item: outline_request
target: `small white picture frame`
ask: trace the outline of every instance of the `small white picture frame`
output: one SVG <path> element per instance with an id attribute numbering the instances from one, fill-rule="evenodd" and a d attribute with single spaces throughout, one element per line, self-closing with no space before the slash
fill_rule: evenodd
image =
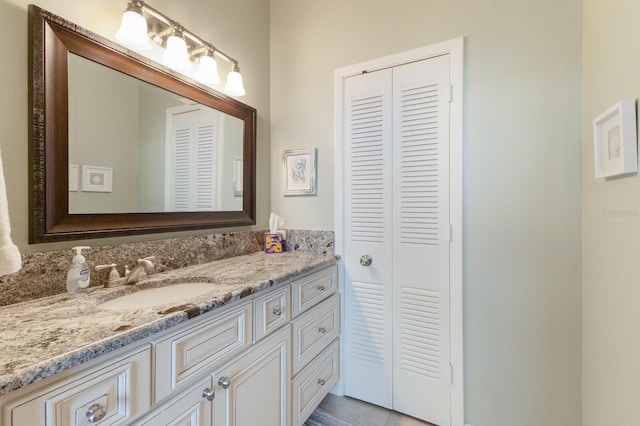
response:
<path id="1" fill-rule="evenodd" d="M 284 151 L 282 156 L 283 162 L 283 181 L 284 185 L 283 192 L 285 196 L 294 195 L 316 195 L 316 148 L 306 149 L 288 150 Z"/>
<path id="2" fill-rule="evenodd" d="M 82 192 L 112 192 L 112 168 L 93 166 L 88 166 L 84 165 L 82 168 Z"/>
<path id="3" fill-rule="evenodd" d="M 623 99 L 595 118 L 593 123 L 594 139 L 595 178 L 603 178 L 637 172 L 637 141 L 636 110 L 635 99 Z"/>
<path id="4" fill-rule="evenodd" d="M 239 156 L 233 156 L 233 192 L 234 196 L 243 196 L 243 158 Z"/>
<path id="5" fill-rule="evenodd" d="M 76 164 L 69 164 L 69 168 L 68 171 L 69 175 L 68 182 L 68 191 L 71 192 L 77 192 L 79 188 L 79 180 L 78 176 L 79 172 L 79 166 Z"/>

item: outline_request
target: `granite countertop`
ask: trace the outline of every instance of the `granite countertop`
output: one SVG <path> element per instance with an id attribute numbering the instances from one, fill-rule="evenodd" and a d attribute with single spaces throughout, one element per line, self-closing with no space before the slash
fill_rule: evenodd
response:
<path id="1" fill-rule="evenodd" d="M 3 331 L 0 336 L 0 396 L 26 385 L 146 338 L 153 334 L 225 305 L 230 304 L 252 294 L 286 282 L 298 274 L 310 272 L 335 263 L 337 258 L 333 255 L 304 252 L 288 252 L 279 254 L 254 253 L 152 275 L 136 285 L 112 288 L 92 287 L 87 294 L 75 295 L 63 294 L 7 306 L 0 308 L 0 319 Z M 101 303 L 141 289 L 196 280 L 214 284 L 211 292 L 176 303 L 148 308 L 123 311 L 106 310 L 96 307 Z"/>

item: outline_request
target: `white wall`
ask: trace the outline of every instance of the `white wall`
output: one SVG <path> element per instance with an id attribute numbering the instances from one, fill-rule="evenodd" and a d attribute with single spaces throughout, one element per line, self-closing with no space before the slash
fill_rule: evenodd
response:
<path id="1" fill-rule="evenodd" d="M 334 190 L 333 77 L 334 69 L 465 35 L 464 152 L 464 273 L 466 422 L 475 426 L 577 425 L 581 423 L 581 299 L 580 216 L 581 64 L 582 0 L 480 0 L 476 1 L 360 0 L 343 1 L 271 0 L 271 206 L 292 228 L 333 229 Z M 311 197 L 282 197 L 281 151 L 314 146 L 318 148 L 318 195 Z"/>
<path id="2" fill-rule="evenodd" d="M 269 2 L 264 0 L 190 0 L 186 2 L 177 2 L 169 0 L 154 0 L 150 3 L 156 8 L 239 60 L 247 94 L 241 101 L 256 108 L 258 112 L 257 227 L 264 228 L 268 222 L 270 195 L 269 176 L 270 172 L 269 111 Z M 28 45 L 27 6 L 32 0 L 0 0 L 0 41 L 0 57 L 5 58 L 0 69 L 0 81 L 2 85 L 2 95 L 0 99 L 0 143 L 6 180 L 9 184 L 7 189 L 13 239 L 22 252 L 35 252 L 67 248 L 81 243 L 77 242 L 33 245 L 28 245 L 28 99 Z M 81 2 L 74 0 L 39 0 L 37 5 L 103 36 L 113 40 L 128 0 L 96 0 Z M 229 229 L 196 231 L 175 234 L 157 234 L 134 237 L 91 240 L 82 243 L 93 246 L 132 241 L 175 237 L 179 235 L 196 235 L 230 230 Z M 220 61 L 219 69 L 222 79 L 226 76 L 224 61 Z"/>
<path id="3" fill-rule="evenodd" d="M 584 425 L 623 425 L 638 424 L 638 378 L 640 374 L 640 343 L 638 331 L 640 324 L 640 278 L 638 242 L 640 238 L 640 179 L 637 174 L 607 179 L 594 179 L 594 162 L 592 120 L 607 108 L 623 98 L 640 98 L 640 57 L 638 45 L 637 22 L 640 15 L 640 2 L 624 0 L 584 0 L 584 44 L 583 191 L 584 195 L 583 218 L 583 411 Z"/>

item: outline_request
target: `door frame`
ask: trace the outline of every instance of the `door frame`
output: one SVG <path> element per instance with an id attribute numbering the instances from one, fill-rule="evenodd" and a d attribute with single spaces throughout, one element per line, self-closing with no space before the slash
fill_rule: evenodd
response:
<path id="1" fill-rule="evenodd" d="M 463 344 L 463 254 L 462 175 L 463 113 L 463 64 L 464 38 L 460 37 L 451 40 L 352 65 L 335 70 L 334 80 L 335 170 L 335 252 L 340 255 L 344 250 L 343 189 L 343 128 L 342 123 L 344 84 L 346 78 L 363 73 L 391 67 L 447 54 L 450 55 L 451 100 L 450 105 L 450 217 L 451 231 L 450 254 L 450 316 L 451 410 L 450 414 L 452 426 L 464 426 L 464 367 Z M 338 394 L 344 394 L 344 383 L 341 378 L 333 391 Z M 339 282 L 345 282 L 343 261 L 339 261 Z M 344 297 L 342 297 L 342 312 L 344 312 Z M 344 329 L 344 315 L 342 315 L 342 329 Z M 345 347 L 342 340 L 340 346 Z M 345 338 L 343 333 L 340 340 Z"/>

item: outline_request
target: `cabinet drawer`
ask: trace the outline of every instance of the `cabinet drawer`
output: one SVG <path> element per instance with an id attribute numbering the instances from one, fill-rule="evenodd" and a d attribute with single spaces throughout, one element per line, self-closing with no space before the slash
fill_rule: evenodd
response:
<path id="1" fill-rule="evenodd" d="M 254 317 L 255 321 L 254 336 L 256 342 L 288 321 L 291 317 L 290 300 L 290 288 L 287 286 L 280 290 L 274 292 L 270 292 L 265 296 L 258 298 L 254 301 Z"/>
<path id="2" fill-rule="evenodd" d="M 87 425 L 97 423 L 101 425 L 117 425 L 124 424 L 148 409 L 151 401 L 150 351 L 148 346 L 141 351 L 100 367 L 97 371 L 78 373 L 28 395 L 19 402 L 11 410 L 11 426 L 27 425 L 65 426 L 72 425 Z"/>
<path id="3" fill-rule="evenodd" d="M 155 344 L 154 364 L 155 376 L 155 402 L 159 401 L 169 395 L 171 391 L 184 381 L 213 367 L 218 363 L 239 352 L 252 343 L 252 302 L 248 302 L 237 308 L 215 316 L 164 339 Z"/>
<path id="4" fill-rule="evenodd" d="M 339 336 L 340 328 L 340 301 L 338 293 L 334 295 L 319 305 L 311 311 L 306 313 L 293 321 L 293 373 L 294 375 L 303 367 L 316 356 L 332 341 Z"/>
<path id="5" fill-rule="evenodd" d="M 293 426 L 302 426 L 304 423 L 337 381 L 339 377 L 339 343 L 337 338 L 316 358 L 307 365 L 293 380 Z"/>
<path id="6" fill-rule="evenodd" d="M 330 295 L 336 292 L 338 288 L 337 270 L 337 266 L 333 266 L 314 273 L 298 280 L 292 281 L 291 285 L 292 293 L 292 313 L 293 317 L 305 311 L 323 300 Z"/>

